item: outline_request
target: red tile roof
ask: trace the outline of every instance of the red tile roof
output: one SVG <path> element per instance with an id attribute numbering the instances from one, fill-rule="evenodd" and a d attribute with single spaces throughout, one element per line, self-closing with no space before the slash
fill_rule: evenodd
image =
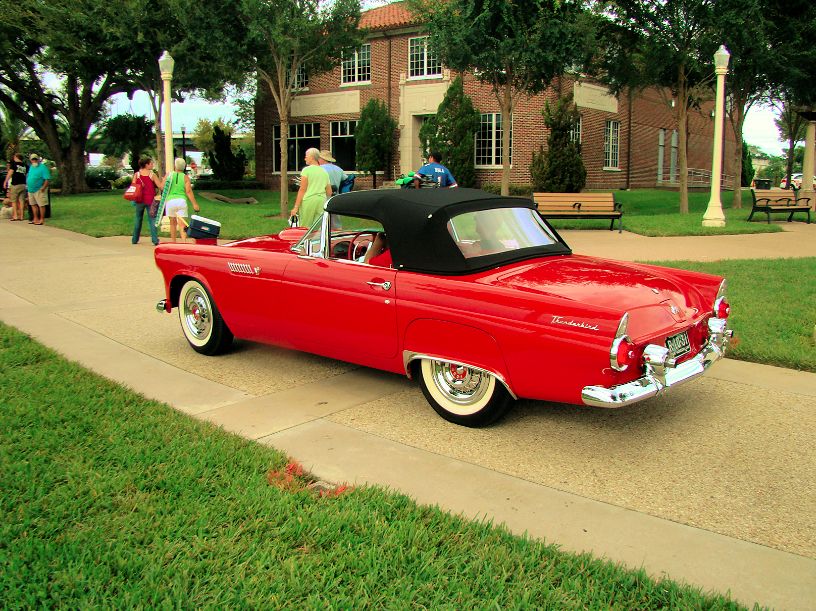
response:
<path id="1" fill-rule="evenodd" d="M 371 9 L 362 13 L 360 24 L 361 28 L 373 30 L 387 30 L 410 25 L 418 21 L 408 8 L 407 2 L 401 1 L 399 2 L 393 2 L 384 6 Z"/>

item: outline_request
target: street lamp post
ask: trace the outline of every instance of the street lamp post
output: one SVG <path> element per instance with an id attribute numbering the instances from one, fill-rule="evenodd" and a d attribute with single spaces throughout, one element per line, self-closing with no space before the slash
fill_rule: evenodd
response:
<path id="1" fill-rule="evenodd" d="M 158 61 L 160 70 L 161 78 L 163 82 L 164 124 L 165 168 L 165 173 L 169 173 L 173 168 L 173 152 L 172 129 L 171 106 L 171 83 L 174 67 L 174 60 L 165 49 Z"/>
<path id="2" fill-rule="evenodd" d="M 186 154 L 186 129 L 184 124 L 181 125 L 182 141 L 182 157 L 186 162 L 187 157 Z"/>
<path id="3" fill-rule="evenodd" d="M 722 44 L 714 54 L 716 81 L 715 116 L 713 143 L 713 151 L 710 199 L 701 224 L 705 227 L 723 227 L 726 223 L 722 208 L 720 191 L 721 187 L 724 109 L 725 76 L 727 72 L 730 55 L 726 47 Z M 738 182 L 734 188 L 740 188 Z M 734 179 L 739 181 L 739 176 Z"/>

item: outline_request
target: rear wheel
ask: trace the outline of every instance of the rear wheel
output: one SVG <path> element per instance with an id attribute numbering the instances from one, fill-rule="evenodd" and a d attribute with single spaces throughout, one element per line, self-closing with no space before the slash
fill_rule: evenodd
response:
<path id="1" fill-rule="evenodd" d="M 470 427 L 485 426 L 494 422 L 503 416 L 512 404 L 512 397 L 502 383 L 492 374 L 483 370 L 438 360 L 422 359 L 418 367 L 419 379 L 423 394 L 434 409 L 442 418 L 457 424 Z"/>
<path id="2" fill-rule="evenodd" d="M 180 293 L 178 310 L 181 326 L 184 334 L 193 349 L 198 352 L 209 356 L 219 354 L 229 347 L 233 339 L 233 335 L 224 322 L 212 298 L 204 286 L 196 280 L 188 280 L 183 286 Z"/>

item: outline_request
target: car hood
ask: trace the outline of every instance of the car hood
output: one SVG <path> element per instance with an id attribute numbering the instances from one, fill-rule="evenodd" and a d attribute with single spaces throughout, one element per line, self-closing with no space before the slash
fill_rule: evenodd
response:
<path id="1" fill-rule="evenodd" d="M 668 312 L 677 324 L 695 317 L 704 306 L 703 298 L 697 288 L 669 269 L 577 255 L 537 260 L 515 266 L 510 270 L 505 269 L 493 275 L 483 278 L 488 284 L 570 301 L 579 304 L 622 312 L 657 307 Z"/>

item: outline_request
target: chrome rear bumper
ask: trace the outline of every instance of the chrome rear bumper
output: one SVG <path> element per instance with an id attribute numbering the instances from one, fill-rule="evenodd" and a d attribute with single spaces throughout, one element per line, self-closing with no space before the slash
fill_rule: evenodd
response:
<path id="1" fill-rule="evenodd" d="M 653 345 L 647 346 L 644 352 L 649 355 L 644 361 L 644 375 L 638 379 L 628 383 L 612 387 L 588 386 L 582 390 L 582 400 L 584 404 L 596 407 L 609 408 L 619 408 L 661 394 L 671 387 L 676 386 L 700 376 L 714 363 L 723 357 L 733 332 L 727 328 L 727 319 L 710 318 L 708 323 L 710 336 L 707 342 L 696 356 L 676 366 L 665 348 L 661 346 Z M 655 359 L 655 354 L 663 357 L 662 363 Z"/>

